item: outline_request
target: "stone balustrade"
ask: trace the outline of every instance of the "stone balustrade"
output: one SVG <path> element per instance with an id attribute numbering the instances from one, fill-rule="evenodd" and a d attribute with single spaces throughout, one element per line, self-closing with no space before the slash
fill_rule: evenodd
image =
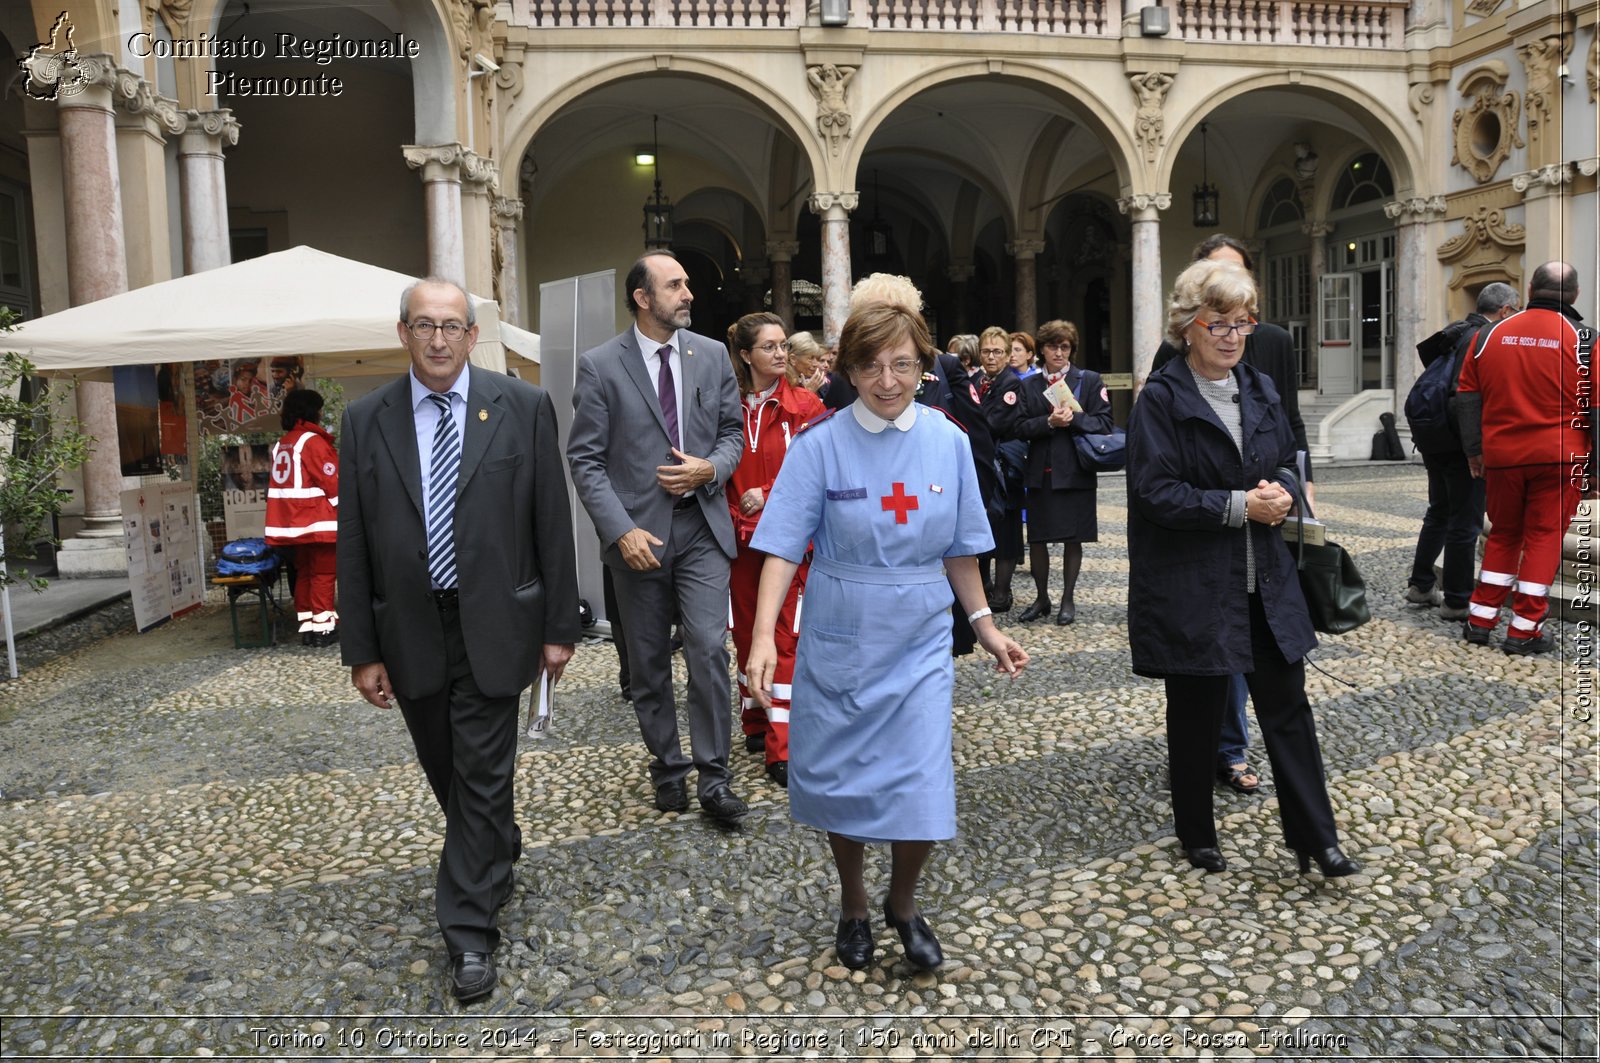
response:
<path id="1" fill-rule="evenodd" d="M 1173 35 L 1192 41 L 1253 44 L 1392 49 L 1403 48 L 1407 2 L 1395 0 L 1175 0 Z M 851 0 L 851 24 L 881 30 L 1016 33 L 1070 36 L 1116 36 L 1121 34 L 1121 6 L 1106 0 Z M 517 24 L 544 27 L 579 27 L 788 28 L 807 24 L 807 0 L 512 0 L 513 17 Z"/>

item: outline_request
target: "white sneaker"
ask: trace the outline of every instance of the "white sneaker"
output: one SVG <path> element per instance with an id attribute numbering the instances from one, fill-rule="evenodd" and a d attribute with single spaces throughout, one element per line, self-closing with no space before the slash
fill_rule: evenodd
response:
<path id="1" fill-rule="evenodd" d="M 1408 585 L 1404 594 L 1405 601 L 1411 604 L 1426 606 L 1437 606 L 1443 604 L 1443 592 L 1437 586 L 1428 591 L 1424 591 L 1414 585 Z"/>

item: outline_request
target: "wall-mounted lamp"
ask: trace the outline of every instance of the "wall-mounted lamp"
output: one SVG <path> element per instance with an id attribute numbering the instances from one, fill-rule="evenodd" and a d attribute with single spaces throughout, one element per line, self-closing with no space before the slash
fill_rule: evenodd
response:
<path id="1" fill-rule="evenodd" d="M 633 159 L 635 165 L 642 166 L 653 166 L 657 160 L 653 149 L 649 147 L 643 147 L 636 150 Z"/>

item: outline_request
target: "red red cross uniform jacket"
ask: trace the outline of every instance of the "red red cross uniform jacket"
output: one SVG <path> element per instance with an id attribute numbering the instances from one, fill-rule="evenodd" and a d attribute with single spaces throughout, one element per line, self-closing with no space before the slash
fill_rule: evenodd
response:
<path id="1" fill-rule="evenodd" d="M 773 679 L 772 708 L 764 711 L 747 686 L 746 665 L 751 645 L 760 573 L 767 555 L 748 547 L 760 518 L 760 510 L 745 514 L 740 500 L 752 488 L 760 489 L 763 499 L 770 495 L 791 439 L 807 425 L 827 412 L 822 402 L 811 392 L 780 379 L 773 394 L 755 406 L 743 402 L 744 428 L 742 457 L 727 485 L 726 494 L 739 547 L 730 572 L 730 601 L 742 712 L 742 729 L 747 738 L 763 737 L 767 764 L 787 762 L 790 696 L 798 637 L 798 617 L 809 566 L 802 563 L 790 587 L 775 625 L 774 640 L 778 661 Z"/>
<path id="2" fill-rule="evenodd" d="M 1533 298 L 1526 309 L 1486 328 L 1462 363 L 1458 393 L 1481 395 L 1481 445 L 1490 533 L 1485 546 L 1479 580 L 1469 606 L 1469 625 L 1482 631 L 1493 631 L 1508 594 L 1513 608 L 1507 638 L 1512 642 L 1540 637 L 1551 585 L 1560 566 L 1562 541 L 1580 498 L 1579 484 L 1589 453 L 1588 370 L 1579 366 L 1577 328 L 1569 307 Z"/>
<path id="3" fill-rule="evenodd" d="M 328 633 L 337 626 L 335 579 L 338 489 L 338 457 L 330 434 L 322 428 L 301 420 L 272 447 L 272 470 L 267 501 L 265 536 L 269 545 L 295 547 L 296 580 L 294 594 L 301 633 Z"/>

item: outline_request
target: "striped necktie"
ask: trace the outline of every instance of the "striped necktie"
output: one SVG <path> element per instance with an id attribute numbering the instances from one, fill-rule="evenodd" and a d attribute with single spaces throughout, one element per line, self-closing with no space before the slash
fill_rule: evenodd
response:
<path id="1" fill-rule="evenodd" d="M 427 397 L 440 410 L 432 445 L 428 496 L 426 502 L 427 555 L 430 578 L 435 586 L 442 589 L 455 588 L 457 581 L 453 520 L 456 490 L 461 459 L 461 447 L 448 395 L 431 394 Z"/>

